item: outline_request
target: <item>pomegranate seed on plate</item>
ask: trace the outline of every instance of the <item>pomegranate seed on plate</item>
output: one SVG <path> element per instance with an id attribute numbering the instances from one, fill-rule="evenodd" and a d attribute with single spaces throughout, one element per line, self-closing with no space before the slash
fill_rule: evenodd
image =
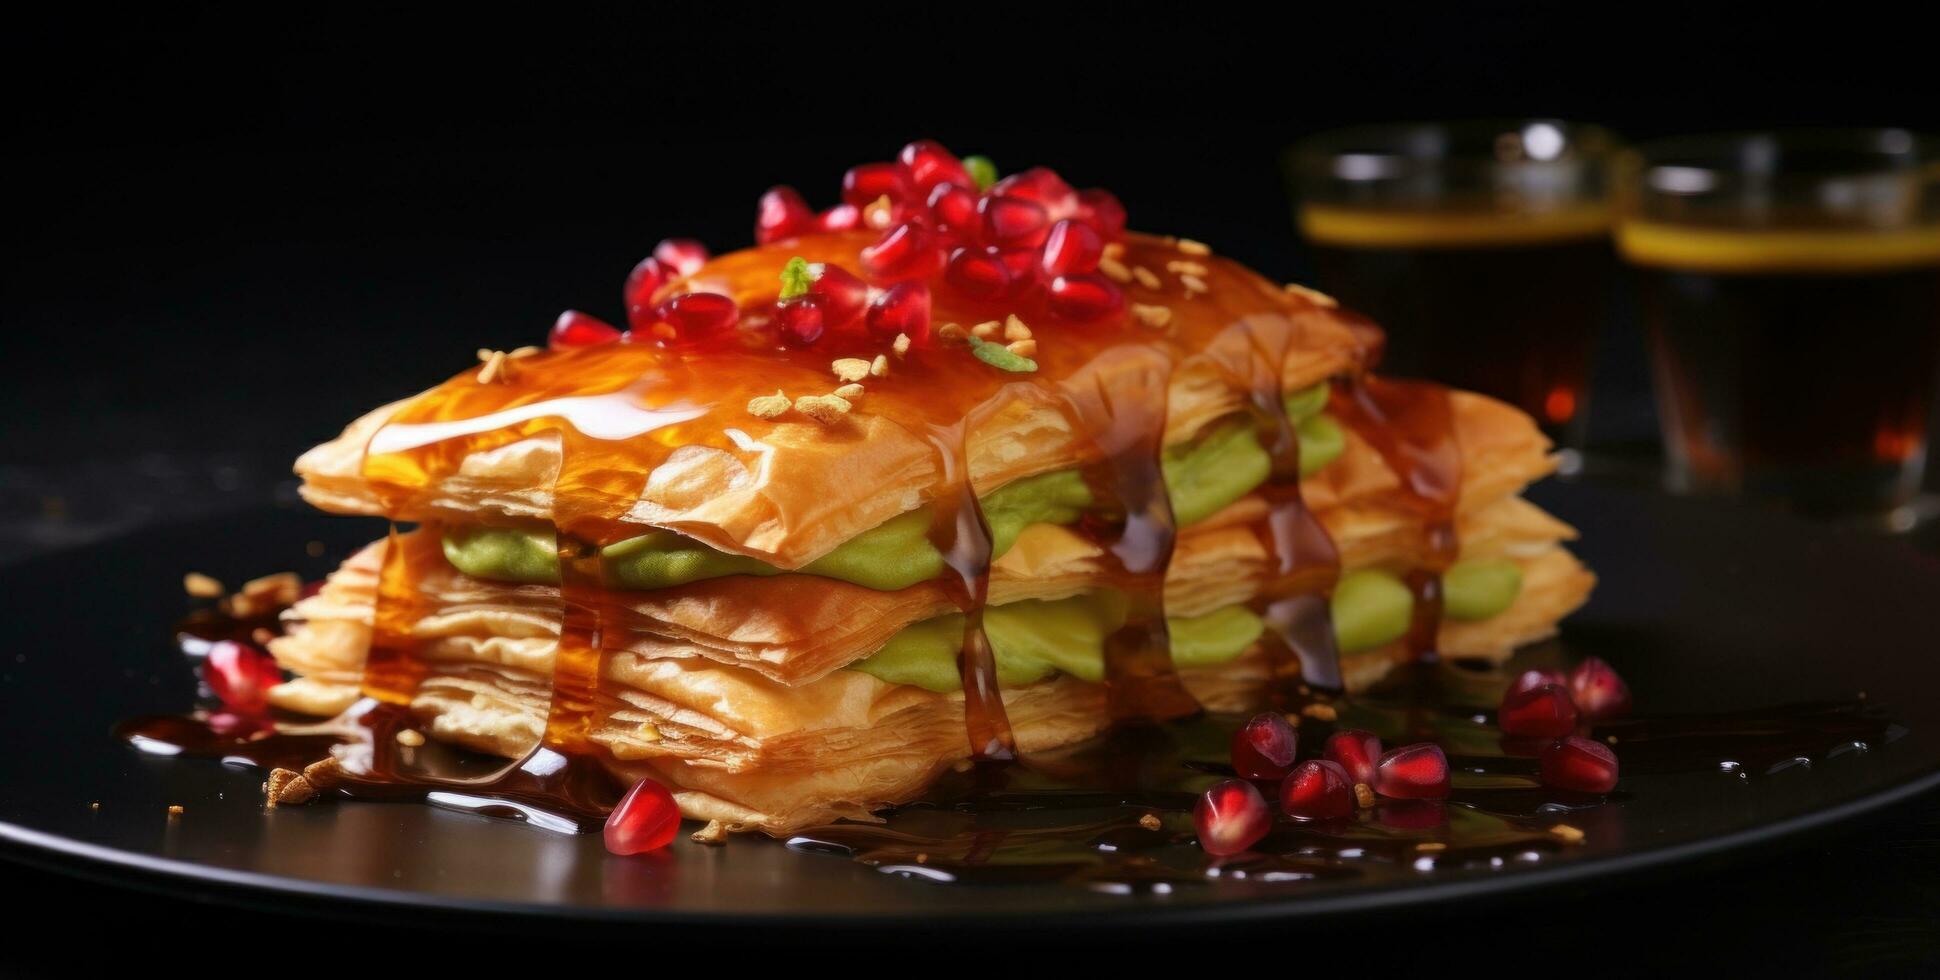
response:
<path id="1" fill-rule="evenodd" d="M 1353 783 L 1363 783 L 1372 786 L 1375 778 L 1376 766 L 1382 755 L 1382 744 L 1377 736 L 1365 730 L 1345 729 L 1336 732 L 1327 739 L 1323 749 L 1323 757 L 1343 767 Z"/>
<path id="2" fill-rule="evenodd" d="M 872 277 L 882 281 L 892 281 L 926 278 L 940 269 L 942 255 L 929 231 L 914 223 L 906 222 L 892 228 L 875 243 L 861 250 L 861 259 Z"/>
<path id="3" fill-rule="evenodd" d="M 830 232 L 851 230 L 860 227 L 862 218 L 861 208 L 846 204 L 841 204 L 830 208 L 819 215 L 815 222 L 820 231 Z"/>
<path id="4" fill-rule="evenodd" d="M 567 310 L 562 312 L 548 334 L 548 347 L 553 350 L 601 345 L 621 339 L 622 333 L 616 328 L 595 317 L 576 310 Z"/>
<path id="5" fill-rule="evenodd" d="M 906 334 L 914 343 L 928 339 L 930 327 L 931 297 L 928 285 L 919 281 L 899 283 L 882 292 L 869 307 L 867 320 L 870 331 L 879 337 L 892 338 L 898 334 Z"/>
<path id="6" fill-rule="evenodd" d="M 1123 306 L 1123 293 L 1116 284 L 1098 274 L 1061 275 L 1051 280 L 1048 288 L 1051 311 L 1061 317 L 1075 321 L 1089 321 L 1105 318 L 1119 313 Z"/>
<path id="7" fill-rule="evenodd" d="M 691 276 L 706 263 L 710 256 L 705 246 L 693 239 L 670 238 L 660 242 L 653 251 L 653 256 L 675 270 L 680 276 Z"/>
<path id="8" fill-rule="evenodd" d="M 1447 797 L 1450 787 L 1450 766 L 1440 746 L 1425 742 L 1399 747 L 1384 754 L 1377 764 L 1373 789 L 1382 796 L 1398 799 L 1441 799 Z"/>
<path id="9" fill-rule="evenodd" d="M 657 850 L 670 844 L 678 830 L 681 816 L 678 807 L 671 794 L 664 786 L 650 779 L 642 779 L 627 792 L 607 818 L 603 832 L 605 846 L 609 852 L 621 855 L 631 855 Z"/>
<path id="10" fill-rule="evenodd" d="M 1046 238 L 1042 254 L 1042 270 L 1049 277 L 1089 273 L 1097 268 L 1103 249 L 1103 239 L 1092 226 L 1070 219 L 1064 219 L 1053 224 Z"/>
<path id="11" fill-rule="evenodd" d="M 1284 778 L 1294 765 L 1298 734 L 1284 716 L 1271 712 L 1263 712 L 1254 716 L 1236 731 L 1231 739 L 1230 752 L 1233 766 L 1240 776 L 1247 779 L 1276 780 Z"/>
<path id="12" fill-rule="evenodd" d="M 863 208 L 887 195 L 892 204 L 905 204 L 911 196 L 911 185 L 903 167 L 893 163 L 869 163 L 853 167 L 844 175 L 842 185 L 842 201 L 857 208 Z"/>
<path id="13" fill-rule="evenodd" d="M 1078 193 L 1077 217 L 1088 223 L 1108 242 L 1122 238 L 1126 228 L 1126 211 L 1115 195 L 1102 189 L 1091 189 Z"/>
<path id="14" fill-rule="evenodd" d="M 784 340 L 802 346 L 812 345 L 821 337 L 825 329 L 825 319 L 822 299 L 813 295 L 802 295 L 778 304 L 776 318 L 784 332 Z"/>
<path id="15" fill-rule="evenodd" d="M 1001 259 L 973 248 L 958 248 L 953 255 L 946 271 L 946 278 L 957 290 L 975 299 L 990 300 L 1001 298 L 1010 290 L 1012 283 L 1010 271 Z"/>
<path id="16" fill-rule="evenodd" d="M 1568 688 L 1577 707 L 1584 717 L 1592 721 L 1612 720 L 1628 714 L 1632 704 L 1631 694 L 1626 684 L 1609 663 L 1592 655 L 1579 663 L 1571 672 L 1568 679 Z"/>
<path id="17" fill-rule="evenodd" d="M 1553 788 L 1588 793 L 1607 793 L 1615 787 L 1618 776 L 1618 761 L 1612 750 L 1602 742 L 1581 736 L 1571 735 L 1555 741 L 1542 751 L 1539 764 L 1543 784 Z"/>
<path id="18" fill-rule="evenodd" d="M 1554 683 L 1505 695 L 1498 710 L 1497 725 L 1506 734 L 1520 736 L 1559 737 L 1574 732 L 1578 719 L 1578 712 L 1567 691 Z"/>
<path id="19" fill-rule="evenodd" d="M 937 142 L 925 139 L 912 142 L 902 149 L 898 158 L 912 183 L 919 192 L 927 193 L 933 188 L 946 183 L 965 188 L 974 188 L 975 184 L 960 160 Z"/>
<path id="20" fill-rule="evenodd" d="M 624 287 L 624 300 L 630 327 L 636 331 L 646 331 L 657 319 L 653 300 L 660 290 L 679 275 L 675 269 L 658 257 L 649 256 L 636 265 L 627 277 Z"/>
<path id="21" fill-rule="evenodd" d="M 1243 780 L 1233 779 L 1220 782 L 1205 791 L 1195 806 L 1194 821 L 1200 847 L 1208 853 L 1218 856 L 1235 854 L 1246 850 L 1263 838 L 1271 828 L 1272 816 L 1262 795 L 1252 783 Z"/>
<path id="22" fill-rule="evenodd" d="M 812 230 L 815 224 L 815 215 L 792 187 L 776 186 L 764 193 L 759 201 L 754 237 L 757 244 L 763 244 L 800 235 Z"/>
<path id="23" fill-rule="evenodd" d="M 1521 673 L 1507 688 L 1504 696 L 1520 693 L 1547 685 L 1566 687 L 1568 682 L 1565 674 L 1559 670 L 1548 668 L 1532 668 Z"/>
<path id="24" fill-rule="evenodd" d="M 1036 202 L 1019 197 L 1000 196 L 993 193 L 983 198 L 979 205 L 982 221 L 983 240 L 988 244 L 1004 247 L 1040 247 L 1048 234 L 1050 219 L 1044 207 Z"/>
<path id="25" fill-rule="evenodd" d="M 657 309 L 658 319 L 672 325 L 682 339 L 692 339 L 729 330 L 739 321 L 739 310 L 733 299 L 720 293 L 685 293 L 661 304 Z"/>
<path id="26" fill-rule="evenodd" d="M 262 715 L 269 709 L 269 689 L 283 682 L 283 676 L 273 657 L 256 646 L 222 639 L 210 645 L 201 670 L 202 678 L 216 696 L 230 712 L 243 715 Z"/>
<path id="27" fill-rule="evenodd" d="M 1280 801 L 1282 812 L 1297 819 L 1310 820 L 1340 819 L 1352 816 L 1356 805 L 1352 781 L 1347 771 L 1340 764 L 1324 759 L 1311 759 L 1297 765 L 1283 782 L 1280 789 Z"/>

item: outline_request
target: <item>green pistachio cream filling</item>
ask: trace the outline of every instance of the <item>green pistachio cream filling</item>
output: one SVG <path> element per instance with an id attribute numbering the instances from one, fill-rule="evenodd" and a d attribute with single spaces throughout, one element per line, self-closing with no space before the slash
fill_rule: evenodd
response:
<path id="1" fill-rule="evenodd" d="M 1124 623 L 1124 598 L 1108 590 L 1054 601 L 1024 601 L 986 608 L 984 624 L 1003 684 L 1028 683 L 1060 672 L 1092 681 L 1102 680 L 1104 639 Z M 1216 425 L 1188 443 L 1165 450 L 1161 466 L 1177 525 L 1191 526 L 1247 495 L 1266 480 L 1272 463 L 1249 421 L 1237 417 Z M 829 577 L 880 591 L 897 591 L 942 575 L 944 559 L 928 538 L 929 514 L 919 510 L 897 516 L 851 539 L 794 573 Z M 732 575 L 774 576 L 788 572 L 754 558 L 721 552 L 675 532 L 655 531 L 604 547 L 601 558 L 608 582 L 619 589 L 647 591 Z M 547 585 L 559 581 L 552 529 L 447 528 L 442 544 L 449 563 L 472 578 Z M 1047 473 L 1012 481 L 979 499 L 992 536 L 993 559 L 1002 556 L 1030 524 L 1074 525 L 1096 502 L 1076 470 Z M 1412 594 L 1396 575 L 1370 568 L 1343 575 L 1330 602 L 1341 651 L 1369 650 L 1405 636 L 1412 613 Z M 946 692 L 960 689 L 957 661 L 964 620 L 954 613 L 910 625 L 853 668 L 887 680 Z M 1239 606 L 1199 616 L 1168 618 L 1173 661 L 1183 668 L 1230 662 L 1253 644 L 1264 627 L 1257 615 Z M 1471 559 L 1457 563 L 1444 576 L 1444 613 L 1458 620 L 1484 620 L 1508 608 L 1522 588 L 1520 568 L 1506 559 Z M 1288 395 L 1284 402 L 1300 442 L 1302 476 L 1312 475 L 1339 457 L 1346 441 L 1339 425 L 1323 413 L 1330 392 L 1324 383 Z"/>

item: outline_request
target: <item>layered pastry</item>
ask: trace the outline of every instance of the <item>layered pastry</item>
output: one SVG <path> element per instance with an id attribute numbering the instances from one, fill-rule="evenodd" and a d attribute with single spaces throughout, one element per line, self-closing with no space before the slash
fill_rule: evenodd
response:
<path id="1" fill-rule="evenodd" d="M 297 461 L 304 499 L 329 512 L 389 518 L 393 532 L 350 558 L 295 608 L 271 651 L 292 677 L 272 692 L 279 708 L 328 718 L 388 706 L 429 739 L 515 761 L 539 753 L 592 767 L 620 785 L 649 778 L 669 788 L 686 816 L 779 834 L 915 798 L 938 773 L 969 760 L 1026 757 L 1133 723 L 1299 702 L 1365 686 L 1405 659 L 1431 655 L 1496 659 L 1547 635 L 1586 598 L 1594 579 L 1562 546 L 1574 532 L 1518 495 L 1554 467 L 1545 438 L 1522 412 L 1481 396 L 1377 376 L 1380 331 L 1316 291 L 1274 283 L 1188 239 L 1128 232 L 1117 200 L 1037 168 L 999 179 L 989 165 L 919 141 L 894 160 L 849 171 L 839 205 L 817 214 L 785 187 L 761 199 L 753 247 L 711 258 L 692 242 L 667 241 L 626 282 L 627 330 L 569 311 L 542 348 L 492 353 L 432 390 L 376 409 Z M 352 778 L 386 762 L 382 751 L 342 760 Z"/>

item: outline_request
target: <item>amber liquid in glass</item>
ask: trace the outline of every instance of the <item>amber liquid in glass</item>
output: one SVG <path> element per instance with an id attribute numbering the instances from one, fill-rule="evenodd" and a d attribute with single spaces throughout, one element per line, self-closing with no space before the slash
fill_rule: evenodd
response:
<path id="1" fill-rule="evenodd" d="M 1473 213 L 1393 212 L 1307 207 L 1301 219 L 1315 261 L 1319 287 L 1382 324 L 1390 339 L 1381 367 L 1390 375 L 1421 377 L 1495 396 L 1531 414 L 1560 447 L 1580 447 L 1586 413 L 1591 349 L 1611 306 L 1614 264 L 1606 214 L 1599 209 L 1542 217 Z"/>

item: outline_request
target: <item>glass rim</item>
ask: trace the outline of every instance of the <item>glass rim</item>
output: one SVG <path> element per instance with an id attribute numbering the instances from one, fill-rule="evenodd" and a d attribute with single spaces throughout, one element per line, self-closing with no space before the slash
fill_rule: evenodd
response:
<path id="1" fill-rule="evenodd" d="M 1518 169 L 1577 168 L 1614 159 L 1625 144 L 1615 131 L 1598 124 L 1541 116 L 1505 116 L 1357 124 L 1315 132 L 1295 142 L 1288 152 L 1289 163 L 1298 176 L 1351 183 L 1374 182 L 1403 177 L 1426 169 L 1472 167 Z M 1520 156 L 1509 157 L 1501 152 L 1502 137 L 1521 137 Z"/>
<path id="2" fill-rule="evenodd" d="M 1807 182 L 1905 177 L 1940 177 L 1940 136 L 1898 127 L 1798 127 L 1737 130 L 1671 136 L 1642 142 L 1621 150 L 1619 171 L 1626 183 L 1650 193 L 1673 195 L 1702 193 L 1714 189 L 1720 180 L 1765 179 Z M 1848 155 L 1853 164 L 1833 166 L 1787 166 L 1800 151 Z M 1861 165 L 1857 162 L 1870 157 L 1872 165 Z"/>

